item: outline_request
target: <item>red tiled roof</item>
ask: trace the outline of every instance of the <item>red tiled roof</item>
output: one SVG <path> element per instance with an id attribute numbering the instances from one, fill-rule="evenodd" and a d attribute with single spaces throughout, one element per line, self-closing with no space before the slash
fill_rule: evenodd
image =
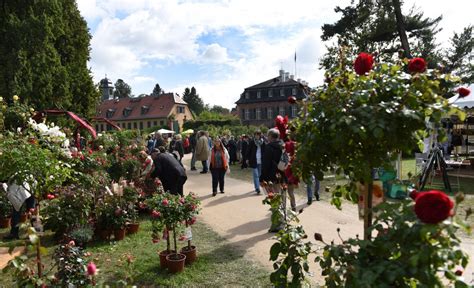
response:
<path id="1" fill-rule="evenodd" d="M 165 93 L 167 94 L 162 94 L 157 97 L 153 96 L 149 96 L 133 98 L 122 98 L 111 100 L 104 100 L 99 106 L 96 117 L 103 117 L 113 121 L 134 120 L 140 119 L 161 118 L 166 118 L 172 111 L 174 104 L 187 105 L 179 96 L 172 93 Z M 114 111 L 112 117 L 107 117 L 107 111 Z M 130 110 L 129 116 L 124 116 L 124 110 Z M 148 107 L 148 111 L 146 111 L 146 107 Z"/>

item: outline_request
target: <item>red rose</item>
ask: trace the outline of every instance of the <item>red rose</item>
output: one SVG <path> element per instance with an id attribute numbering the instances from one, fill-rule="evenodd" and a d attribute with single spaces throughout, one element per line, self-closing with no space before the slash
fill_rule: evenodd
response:
<path id="1" fill-rule="evenodd" d="M 161 215 L 162 214 L 158 211 L 153 210 L 151 214 L 152 218 L 159 218 Z"/>
<path id="2" fill-rule="evenodd" d="M 447 196 L 444 192 L 436 190 L 431 190 L 431 191 L 420 193 L 416 198 L 415 208 L 415 212 L 417 216 L 422 222 L 430 224 L 436 224 L 443 221 L 452 215 L 452 209 L 454 205 L 453 201 Z"/>
<path id="3" fill-rule="evenodd" d="M 178 240 L 181 241 L 183 241 L 187 239 L 186 236 L 182 235 L 183 236 L 180 236 Z"/>
<path id="4" fill-rule="evenodd" d="M 413 200 L 417 200 L 416 199 L 420 194 L 418 191 L 414 190 L 411 192 L 410 191 L 409 197 L 413 199 Z"/>
<path id="5" fill-rule="evenodd" d="M 462 98 L 463 98 L 469 95 L 470 94 L 470 90 L 466 88 L 462 87 L 461 87 L 456 91 L 459 93 L 459 97 Z"/>
<path id="6" fill-rule="evenodd" d="M 462 276 L 463 272 L 463 271 L 459 269 L 455 271 L 455 275 L 458 276 Z"/>
<path id="7" fill-rule="evenodd" d="M 168 206 L 169 202 L 168 199 L 163 199 L 162 202 L 163 207 L 164 206 Z"/>
<path id="8" fill-rule="evenodd" d="M 53 194 L 52 194 L 47 194 L 47 199 L 51 200 L 56 198 L 55 197 Z"/>
<path id="9" fill-rule="evenodd" d="M 191 217 L 193 218 L 189 221 L 188 222 L 189 225 L 191 225 L 195 224 L 196 221 L 196 217 Z"/>
<path id="10" fill-rule="evenodd" d="M 408 70 L 413 73 L 421 73 L 425 71 L 426 69 L 426 63 L 424 59 L 422 58 L 412 58 L 414 59 L 410 59 L 408 66 Z"/>
<path id="11" fill-rule="evenodd" d="M 297 100 L 295 96 L 289 96 L 287 100 L 288 100 L 288 103 L 293 104 L 295 104 Z"/>
<path id="12" fill-rule="evenodd" d="M 371 70 L 374 62 L 373 57 L 371 54 L 362 52 L 358 56 L 354 62 L 354 68 L 355 72 L 359 75 L 363 75 Z"/>

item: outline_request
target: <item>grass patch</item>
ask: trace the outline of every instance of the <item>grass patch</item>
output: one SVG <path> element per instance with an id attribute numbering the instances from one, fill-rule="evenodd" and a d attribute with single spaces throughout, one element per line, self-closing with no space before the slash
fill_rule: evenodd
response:
<path id="1" fill-rule="evenodd" d="M 198 259 L 192 266 L 186 266 L 184 273 L 174 275 L 160 269 L 158 252 L 165 249 L 166 243 L 153 244 L 151 240 L 151 222 L 143 219 L 138 233 L 126 237 L 124 241 L 114 242 L 95 242 L 85 249 L 92 254 L 87 261 L 94 261 L 100 270 L 97 278 L 98 282 L 108 284 L 114 287 L 118 280 L 125 279 L 131 275 L 134 283 L 140 287 L 147 286 L 184 286 L 217 287 L 228 286 L 253 287 L 270 286 L 269 277 L 269 272 L 265 270 L 258 264 L 244 257 L 245 252 L 235 248 L 202 223 L 196 223 L 193 227 L 194 244 L 198 250 Z M 0 282 L 0 287 L 13 287 L 13 279 L 8 275 L 2 275 Z M 125 258 L 127 254 L 133 255 L 134 260 L 129 271 Z M 51 255 L 56 247 L 51 241 L 47 241 L 48 255 Z M 179 247 L 186 246 L 185 242 L 179 242 Z M 46 256 L 49 262 L 51 258 Z"/>

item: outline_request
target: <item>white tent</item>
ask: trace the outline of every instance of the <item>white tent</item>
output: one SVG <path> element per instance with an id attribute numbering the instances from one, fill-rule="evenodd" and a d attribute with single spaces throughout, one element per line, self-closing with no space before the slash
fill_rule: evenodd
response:
<path id="1" fill-rule="evenodd" d="M 471 94 L 464 98 L 459 98 L 458 95 L 454 96 L 449 99 L 449 103 L 451 103 L 451 104 L 461 108 L 473 108 L 474 106 L 474 85 L 472 85 L 469 87 L 471 91 Z"/>
<path id="2" fill-rule="evenodd" d="M 160 129 L 157 131 L 155 131 L 161 134 L 174 134 L 175 132 L 175 131 L 164 129 Z"/>

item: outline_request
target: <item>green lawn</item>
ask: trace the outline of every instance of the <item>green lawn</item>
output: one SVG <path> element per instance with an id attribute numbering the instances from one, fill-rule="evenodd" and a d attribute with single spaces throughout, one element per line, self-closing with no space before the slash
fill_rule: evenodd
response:
<path id="1" fill-rule="evenodd" d="M 98 242 L 91 245 L 85 250 L 93 254 L 87 259 L 94 261 L 99 269 L 98 282 L 109 284 L 113 287 L 118 280 L 126 278 L 128 274 L 125 259 L 127 253 L 131 254 L 135 259 L 131 267 L 134 283 L 140 287 L 147 286 L 179 286 L 222 287 L 222 285 L 244 287 L 255 287 L 270 286 L 269 279 L 269 271 L 265 271 L 262 267 L 244 256 L 245 251 L 239 250 L 227 243 L 225 239 L 219 236 L 208 227 L 200 222 L 193 226 L 194 245 L 198 248 L 198 260 L 192 265 L 186 267 L 184 273 L 173 275 L 160 269 L 158 251 L 165 249 L 166 243 L 153 244 L 151 240 L 151 222 L 145 219 L 141 224 L 140 230 L 137 234 L 126 237 L 124 241 L 114 242 Z M 12 287 L 12 280 L 9 275 L 1 275 L 0 280 L 0 287 Z M 46 240 L 50 255 L 56 247 L 51 241 Z M 179 247 L 185 246 L 185 242 L 179 242 Z M 8 231 L 0 230 L 1 235 Z M 7 244 L 0 242 L 0 246 Z"/>

